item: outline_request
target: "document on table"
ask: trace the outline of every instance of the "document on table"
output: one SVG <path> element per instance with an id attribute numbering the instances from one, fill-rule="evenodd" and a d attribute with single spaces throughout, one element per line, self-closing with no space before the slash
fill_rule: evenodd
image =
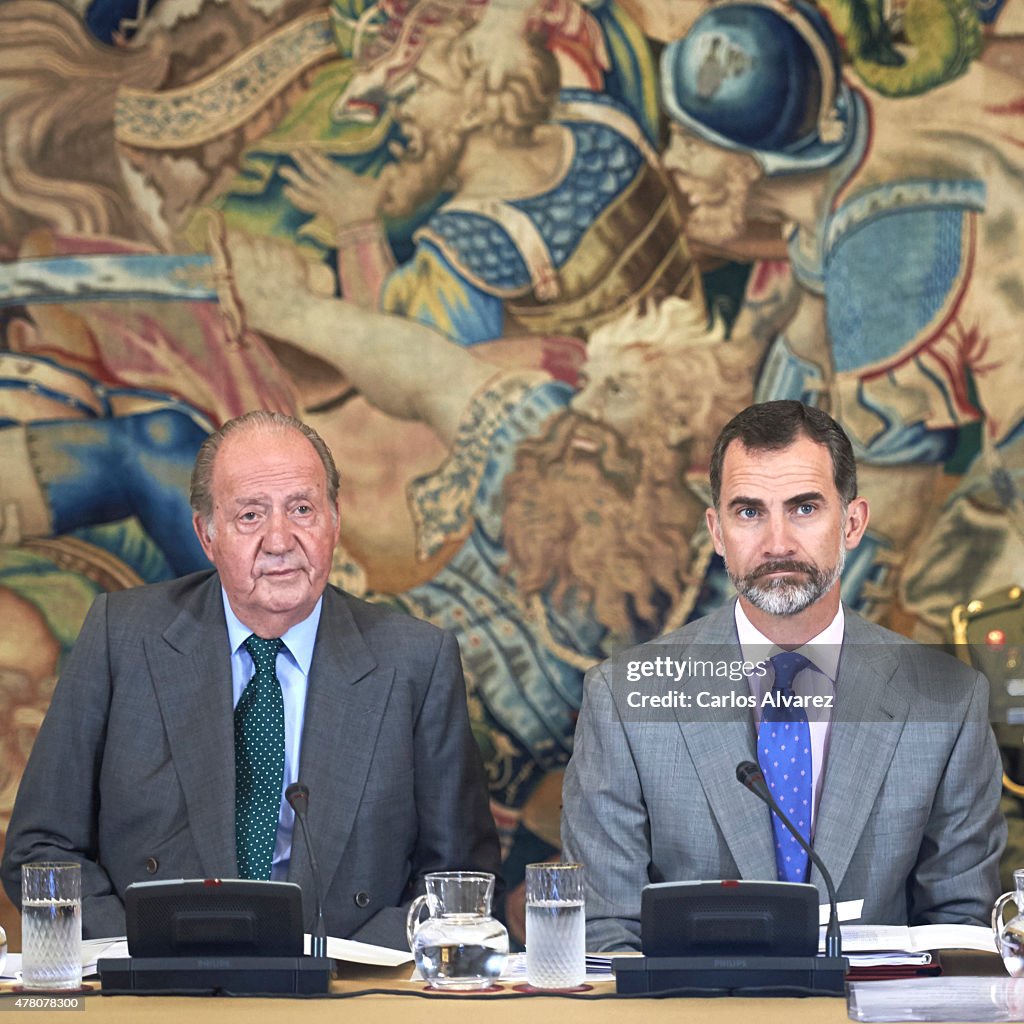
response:
<path id="1" fill-rule="evenodd" d="M 937 924 L 911 927 L 897 926 L 846 925 L 842 929 L 842 953 L 849 958 L 851 968 L 874 967 L 885 965 L 926 966 L 932 962 L 932 951 L 947 949 L 962 949 L 995 952 L 993 934 L 988 927 L 952 924 Z M 819 952 L 824 950 L 824 933 L 819 936 Z"/>
<path id="2" fill-rule="evenodd" d="M 912 927 L 898 926 L 848 925 L 842 928 L 842 941 L 844 953 L 859 952 L 900 951 L 910 953 L 921 953 L 935 950 L 954 949 L 976 950 L 984 952 L 996 952 L 992 930 L 988 927 L 957 924 L 932 924 Z"/>
<path id="3" fill-rule="evenodd" d="M 332 959 L 347 962 L 373 966 L 392 967 L 412 962 L 414 957 L 411 952 L 345 939 L 328 936 L 326 944 L 327 956 Z M 305 952 L 309 954 L 311 937 L 307 933 L 304 938 L 305 944 Z"/>
<path id="4" fill-rule="evenodd" d="M 1007 977 L 949 977 L 901 979 L 897 981 L 851 982 L 848 1000 L 848 1012 L 851 1019 L 864 1022 L 897 1021 L 972 1021 L 995 1022 L 1020 1021 L 1024 1018 L 1024 980 Z"/>
<path id="5" fill-rule="evenodd" d="M 95 975 L 97 971 L 97 964 L 99 959 L 121 959 L 130 957 L 129 956 L 126 936 L 83 940 L 81 954 L 83 970 L 83 976 Z"/>
<path id="6" fill-rule="evenodd" d="M 837 915 L 840 922 L 847 922 L 859 920 L 863 909 L 863 899 L 837 902 Z M 819 924 L 823 926 L 827 925 L 830 913 L 829 903 L 819 905 Z"/>

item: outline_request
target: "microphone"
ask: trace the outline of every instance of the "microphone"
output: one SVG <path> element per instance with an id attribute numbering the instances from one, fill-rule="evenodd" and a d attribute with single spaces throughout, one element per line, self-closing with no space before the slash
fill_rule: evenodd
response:
<path id="1" fill-rule="evenodd" d="M 315 904 L 315 921 L 311 936 L 310 955 L 315 958 L 326 958 L 326 928 L 323 910 L 323 896 L 318 865 L 307 827 L 306 816 L 309 800 L 309 788 L 304 784 L 297 780 L 285 789 L 285 798 L 293 810 L 300 825 L 310 864 L 313 881 Z"/>
<path id="2" fill-rule="evenodd" d="M 825 956 L 838 958 L 842 956 L 841 935 L 838 917 L 837 901 L 833 881 L 823 862 L 784 813 L 769 792 L 761 769 L 755 762 L 747 760 L 739 763 L 736 769 L 737 780 L 763 801 L 779 818 L 805 851 L 822 876 L 828 892 L 830 909 L 825 941 Z"/>

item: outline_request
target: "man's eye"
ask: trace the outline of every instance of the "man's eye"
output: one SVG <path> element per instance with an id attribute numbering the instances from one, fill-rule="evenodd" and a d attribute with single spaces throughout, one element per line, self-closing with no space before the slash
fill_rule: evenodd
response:
<path id="1" fill-rule="evenodd" d="M 623 389 L 621 383 L 617 380 L 613 378 L 605 380 L 605 387 L 607 391 L 613 394 L 619 394 Z"/>
<path id="2" fill-rule="evenodd" d="M 301 505 L 297 506 L 295 510 L 297 514 L 305 516 L 311 514 L 313 511 L 312 507 L 308 505 Z"/>
<path id="3" fill-rule="evenodd" d="M 804 503 L 797 507 L 797 511 L 798 515 L 805 516 L 812 514 L 816 509 L 815 505 L 808 503 Z"/>
<path id="4" fill-rule="evenodd" d="M 251 512 L 244 512 L 239 518 L 244 522 L 253 522 L 257 520 L 259 514 L 249 511 Z"/>
<path id="5" fill-rule="evenodd" d="M 740 518 L 749 519 L 755 518 L 757 514 L 757 510 L 752 508 L 743 508 L 739 510 L 738 514 Z"/>

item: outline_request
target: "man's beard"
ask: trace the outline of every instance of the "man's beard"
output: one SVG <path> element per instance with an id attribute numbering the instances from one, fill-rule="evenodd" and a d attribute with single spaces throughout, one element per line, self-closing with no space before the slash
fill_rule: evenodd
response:
<path id="1" fill-rule="evenodd" d="M 685 232 L 688 238 L 711 245 L 721 245 L 735 240 L 743 234 L 747 223 L 747 203 L 752 181 L 735 167 L 728 167 L 725 171 L 722 187 L 724 194 L 718 202 L 694 204 L 687 217 Z M 693 178 L 678 170 L 673 170 L 672 174 L 677 186 L 685 195 L 700 194 L 707 190 L 700 178 Z"/>
<path id="2" fill-rule="evenodd" d="M 399 154 L 397 162 L 385 168 L 380 175 L 385 187 L 381 201 L 381 210 L 390 217 L 401 218 L 410 216 L 422 206 L 448 190 L 465 148 L 466 136 L 456 131 L 436 131 L 426 134 L 408 127 L 409 143 Z"/>
<path id="3" fill-rule="evenodd" d="M 779 560 L 765 563 L 743 577 L 735 574 L 726 566 L 730 578 L 737 592 L 759 610 L 773 616 L 784 617 L 798 615 L 828 593 L 840 578 L 845 566 L 846 554 L 845 546 L 841 542 L 836 562 L 831 569 L 824 569 L 811 563 L 791 560 Z M 780 572 L 800 573 L 804 576 L 803 580 L 785 576 L 764 580 L 766 576 Z"/>
<path id="4" fill-rule="evenodd" d="M 594 619 L 618 638 L 637 639 L 640 632 L 654 632 L 661 626 L 667 612 L 689 584 L 690 543 L 703 511 L 703 503 L 678 479 L 672 485 L 653 483 L 643 473 L 643 455 L 625 445 L 617 433 L 588 418 L 569 411 L 555 417 L 543 436 L 520 443 L 514 471 L 508 475 L 504 488 L 503 541 L 509 557 L 508 568 L 523 599 L 545 594 L 551 606 Z M 580 450 L 579 439 L 585 438 L 591 451 Z"/>

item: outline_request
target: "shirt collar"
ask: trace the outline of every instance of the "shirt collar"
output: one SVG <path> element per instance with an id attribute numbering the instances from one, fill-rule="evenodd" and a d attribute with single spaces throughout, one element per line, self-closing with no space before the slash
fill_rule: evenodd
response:
<path id="1" fill-rule="evenodd" d="M 839 660 L 844 633 L 845 622 L 843 605 L 840 601 L 837 612 L 829 625 L 797 650 L 811 661 L 816 668 L 834 683 L 837 676 Z M 737 632 L 744 660 L 754 663 L 766 660 L 782 649 L 758 630 L 748 618 L 739 600 L 736 600 L 734 610 Z"/>
<path id="2" fill-rule="evenodd" d="M 323 600 L 321 595 L 309 616 L 286 631 L 281 638 L 287 650 L 305 675 L 309 675 Z M 227 595 L 222 586 L 222 596 L 231 653 L 235 655 L 253 631 L 242 623 L 233 612 Z"/>

